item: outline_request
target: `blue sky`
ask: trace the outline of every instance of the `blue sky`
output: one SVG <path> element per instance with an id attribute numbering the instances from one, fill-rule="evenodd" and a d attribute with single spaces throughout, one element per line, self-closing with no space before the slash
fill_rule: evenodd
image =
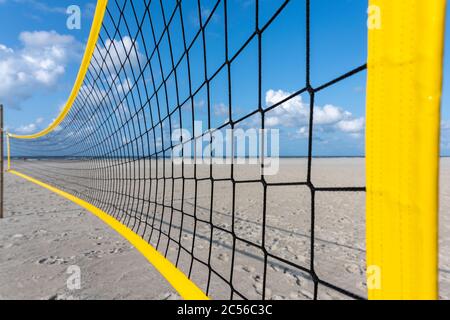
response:
<path id="1" fill-rule="evenodd" d="M 0 79 L 8 79 L 0 84 L 0 100 L 6 107 L 6 124 L 9 130 L 16 133 L 32 133 L 47 126 L 56 116 L 67 98 L 75 78 L 89 32 L 95 1 L 0 0 Z M 311 83 L 316 87 L 365 63 L 366 57 L 366 14 L 367 2 L 362 0 L 313 0 L 311 10 Z M 263 34 L 262 47 L 262 101 L 265 107 L 269 107 L 305 86 L 305 14 L 304 1 L 293 0 Z M 363 72 L 319 93 L 316 97 L 316 128 L 314 144 L 314 154 L 320 156 L 364 155 L 365 78 L 367 73 Z M 307 111 L 309 99 L 306 94 L 290 100 L 287 104 L 266 114 L 266 127 L 281 129 L 281 154 L 286 156 L 305 155 L 307 151 Z M 232 88 L 233 120 L 239 119 L 258 105 L 257 52 L 257 43 L 255 38 L 232 63 Z M 229 56 L 232 57 L 254 29 L 255 3 L 251 0 L 229 0 L 228 16 L 229 32 Z M 220 4 L 206 29 L 207 57 L 207 74 L 212 74 L 224 60 L 223 10 Z M 227 92 L 223 88 L 226 83 L 226 73 L 220 72 L 211 83 L 212 124 L 217 127 L 226 120 Z M 450 155 L 450 92 L 444 89 L 443 106 L 443 128 L 442 151 L 443 155 Z M 201 55 L 203 50 L 201 41 L 196 41 L 192 47 L 191 62 L 193 68 L 192 81 L 194 88 L 202 82 L 204 71 Z M 187 40 L 192 39 L 198 24 L 196 1 L 184 1 Z M 67 30 L 66 25 L 66 8 L 72 4 L 78 4 L 82 10 L 82 30 Z M 277 0 L 261 0 L 259 22 L 262 27 L 283 1 Z M 197 119 L 206 119 L 206 92 L 202 89 L 195 98 Z M 182 48 L 178 26 L 174 24 L 171 34 L 174 54 L 181 53 Z M 202 16 L 208 17 L 213 7 L 214 0 L 203 0 L 202 5 Z M 164 41 L 161 49 L 163 56 L 163 70 L 169 69 L 169 61 L 164 61 L 164 53 L 169 51 Z M 444 74 L 450 79 L 450 57 L 447 53 Z M 162 29 L 162 21 L 155 16 L 155 33 Z M 241 125 L 255 125 L 260 119 L 254 117 Z M 165 7 L 168 12 L 173 5 L 174 0 L 166 0 Z M 449 53 L 450 31 L 445 36 Z M 180 91 L 187 90 L 186 84 L 180 83 Z M 151 10 L 159 10 L 154 1 Z M 122 38 L 113 41 L 126 41 Z"/>
<path id="2" fill-rule="evenodd" d="M 5 115 L 6 125 L 10 131 L 28 132 L 50 123 L 66 100 L 74 82 L 82 56 L 84 44 L 88 38 L 93 12 L 93 3 L 79 1 L 84 12 L 81 30 L 67 30 L 66 25 L 66 8 L 75 1 L 60 0 L 56 1 L 18 0 L 0 0 L 0 19 L 2 26 L 0 33 L 0 62 L 3 63 L 0 78 L 10 80 L 0 86 L 0 101 L 6 106 Z M 48 67 L 26 66 L 26 62 L 23 56 L 37 59 L 37 63 L 55 63 Z M 44 74 L 40 80 L 33 73 L 45 72 L 52 69 L 57 71 L 52 72 L 48 71 L 48 79 Z M 19 77 L 21 72 L 27 76 L 22 82 Z M 52 48 L 57 50 L 51 52 Z"/>

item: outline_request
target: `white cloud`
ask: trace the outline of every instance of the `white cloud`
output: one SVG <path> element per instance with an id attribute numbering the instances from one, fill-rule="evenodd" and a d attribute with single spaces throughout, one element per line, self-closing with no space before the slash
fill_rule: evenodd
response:
<path id="1" fill-rule="evenodd" d="M 134 40 L 127 36 L 126 36 L 119 40 L 113 39 L 114 40 L 109 39 L 105 41 L 105 47 L 96 48 L 94 53 L 94 57 L 100 64 L 104 59 L 108 68 L 114 73 L 114 67 L 118 70 L 123 63 L 127 66 L 131 65 L 134 66 L 138 64 L 138 59 L 142 60 L 141 54 L 139 50 L 138 42 L 135 42 L 135 47 L 133 47 L 133 42 Z M 128 54 L 129 56 L 127 60 Z"/>
<path id="2" fill-rule="evenodd" d="M 105 91 L 96 86 L 86 82 L 81 86 L 80 91 L 78 96 L 84 99 L 85 99 L 89 96 L 92 96 L 94 101 L 97 102 L 97 100 L 102 100 L 106 95 L 106 91 Z M 89 103 L 92 101 L 88 100 L 84 103 Z"/>
<path id="3" fill-rule="evenodd" d="M 19 127 L 14 129 L 13 132 L 19 134 L 31 134 L 36 133 L 39 129 L 40 125 L 43 124 L 43 123 L 45 119 L 40 117 L 41 118 L 36 119 L 36 121 L 32 123 L 25 125 L 23 125 Z"/>
<path id="4" fill-rule="evenodd" d="M 67 63 L 79 54 L 81 46 L 72 36 L 61 35 L 54 31 L 36 31 L 32 32 L 22 32 L 19 37 L 21 48 L 15 50 L 0 43 L 0 99 L 7 105 L 13 107 L 19 107 L 21 103 L 29 98 L 37 91 L 44 89 L 50 89 L 54 88 L 65 73 Z"/>
<path id="5" fill-rule="evenodd" d="M 326 105 L 323 107 L 314 106 L 314 125 L 325 125 L 338 124 L 346 119 L 351 118 L 351 113 L 348 112 L 338 107 L 331 105 Z"/>
<path id="6" fill-rule="evenodd" d="M 14 53 L 14 50 L 5 46 L 5 45 L 0 44 L 0 54 L 10 54 Z"/>
<path id="7" fill-rule="evenodd" d="M 202 99 L 200 99 L 194 98 L 194 107 L 200 109 L 204 108 L 206 105 L 206 101 Z"/>
<path id="8" fill-rule="evenodd" d="M 18 133 L 21 134 L 30 134 L 36 131 L 37 128 L 36 124 L 33 123 L 31 124 L 21 126 L 14 131 Z"/>
<path id="9" fill-rule="evenodd" d="M 266 126 L 271 127 L 300 128 L 297 132 L 297 136 L 308 137 L 308 131 L 307 127 L 309 123 L 310 115 L 310 108 L 309 103 L 303 102 L 302 97 L 298 95 L 290 99 L 284 103 L 276 107 L 266 114 Z M 339 107 L 329 104 L 322 107 L 318 106 L 314 106 L 314 124 L 316 129 L 320 131 L 334 131 L 349 134 L 355 137 L 363 132 L 365 128 L 365 118 L 356 118 L 349 112 Z M 286 99 L 292 94 L 281 90 L 270 90 L 266 92 L 266 105 L 269 107 Z"/>
<path id="10" fill-rule="evenodd" d="M 214 114 L 219 117 L 228 116 L 229 109 L 228 108 L 224 103 L 220 103 L 213 106 Z"/>
<path id="11" fill-rule="evenodd" d="M 27 48 L 45 48 L 52 51 L 56 52 L 56 55 L 60 56 L 64 53 L 60 52 L 61 47 L 64 47 L 68 45 L 72 45 L 74 41 L 73 37 L 69 35 L 61 35 L 54 31 L 37 31 L 29 32 L 25 31 L 19 35 L 19 39 L 24 43 Z"/>
<path id="12" fill-rule="evenodd" d="M 346 133 L 360 133 L 364 131 L 365 125 L 365 119 L 363 118 L 356 118 L 358 119 L 348 120 L 343 120 L 339 122 L 336 124 L 339 130 Z"/>
<path id="13" fill-rule="evenodd" d="M 275 108 L 266 115 L 266 125 L 269 127 L 273 127 L 277 126 L 282 125 L 289 127 L 293 127 L 300 126 L 307 124 L 309 120 L 309 112 L 308 107 L 302 100 L 301 96 L 296 96 L 291 99 L 285 103 Z M 266 91 L 266 105 L 269 107 L 287 98 L 290 94 L 281 90 L 276 91 L 272 90 Z"/>

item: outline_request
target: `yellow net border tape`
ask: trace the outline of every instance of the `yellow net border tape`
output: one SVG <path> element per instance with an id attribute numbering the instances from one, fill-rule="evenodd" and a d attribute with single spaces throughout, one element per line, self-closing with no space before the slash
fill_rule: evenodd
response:
<path id="1" fill-rule="evenodd" d="M 10 138 L 21 139 L 36 139 L 45 136 L 57 128 L 68 114 L 79 92 L 90 64 L 92 58 L 102 25 L 108 2 L 107 0 L 98 0 L 94 17 L 89 37 L 77 77 L 67 102 L 59 115 L 56 119 L 50 126 L 38 133 L 31 135 L 18 135 L 7 133 L 8 168 L 9 172 L 47 189 L 79 205 L 92 213 L 130 242 L 161 274 L 184 299 L 191 300 L 205 300 L 209 299 L 202 291 L 168 260 L 142 238 L 127 227 L 105 212 L 91 204 L 70 194 L 42 182 L 11 169 L 10 148 Z"/>
<path id="2" fill-rule="evenodd" d="M 85 201 L 68 193 L 14 170 L 10 170 L 9 173 L 18 176 L 59 195 L 71 201 L 87 210 L 100 219 L 127 240 L 148 260 L 183 298 L 187 300 L 208 300 L 209 298 L 182 272 L 146 241 L 126 226 L 104 211 Z"/>
<path id="3" fill-rule="evenodd" d="M 93 21 L 88 40 L 82 61 L 78 72 L 77 77 L 69 97 L 64 107 L 56 119 L 45 129 L 35 134 L 29 135 L 19 135 L 8 133 L 11 138 L 20 139 L 36 139 L 45 136 L 57 128 L 65 118 L 69 112 L 77 96 L 82 85 L 88 69 L 90 65 L 91 59 L 94 53 L 96 45 L 102 25 L 108 2 L 108 0 L 98 0 Z"/>

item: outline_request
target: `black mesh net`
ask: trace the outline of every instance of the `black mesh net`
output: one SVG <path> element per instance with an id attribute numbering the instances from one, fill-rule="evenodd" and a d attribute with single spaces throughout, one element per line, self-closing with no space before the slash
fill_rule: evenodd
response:
<path id="1" fill-rule="evenodd" d="M 359 244 L 319 236 L 315 233 L 326 234 L 326 227 L 340 229 L 342 224 L 352 225 L 355 221 L 325 220 L 316 211 L 333 211 L 333 205 L 342 207 L 351 218 L 353 201 L 364 202 L 364 185 L 319 187 L 313 178 L 315 97 L 320 92 L 364 71 L 365 65 L 358 66 L 330 81 L 313 87 L 311 80 L 311 22 L 310 1 L 240 1 L 252 14 L 240 17 L 236 1 L 141 1 L 111 0 L 108 5 L 98 42 L 82 87 L 68 115 L 56 130 L 41 138 L 31 140 L 11 139 L 12 168 L 65 191 L 93 204 L 122 222 L 160 251 L 212 298 L 235 299 L 277 299 L 365 298 L 364 272 L 349 278 L 342 274 L 355 267 L 355 263 L 341 262 L 341 249 L 359 265 L 364 265 L 364 238 L 359 239 Z M 301 8 L 297 14 L 304 28 L 284 32 L 302 32 L 305 51 L 293 53 L 305 64 L 304 70 L 298 70 L 299 87 L 268 105 L 264 100 L 265 47 L 278 45 L 266 37 L 273 25 L 287 19 L 283 13 Z M 308 98 L 305 157 L 295 160 L 281 158 L 281 174 L 273 176 L 266 173 L 267 162 L 273 155 L 265 149 L 263 129 L 267 128 L 272 114 L 299 97 Z M 255 129 L 258 141 L 258 161 L 249 164 L 248 150 L 238 154 L 236 147 L 237 139 L 221 143 L 230 147 L 228 156 L 211 149 L 198 156 L 198 141 L 213 142 L 216 133 L 231 132 L 232 137 L 240 129 Z M 338 250 L 323 251 L 325 256 L 318 260 L 315 252 L 326 245 L 337 245 Z M 184 129 L 192 133 L 192 137 L 173 139 L 174 132 Z M 253 97 L 248 107 L 244 108 L 236 101 L 247 95 Z M 234 19 L 246 19 L 241 29 L 230 23 Z M 328 267 L 318 272 L 321 261 L 328 261 Z M 317 202 L 321 199 L 330 205 L 317 208 Z M 327 277 L 327 270 L 334 270 L 336 277 Z M 253 55 L 247 60 L 240 60 L 243 55 Z M 202 121 L 202 128 L 196 129 L 198 121 Z M 182 155 L 174 161 L 175 151 Z M 363 220 L 363 208 L 357 216 Z M 252 82 L 250 87 L 240 85 Z"/>

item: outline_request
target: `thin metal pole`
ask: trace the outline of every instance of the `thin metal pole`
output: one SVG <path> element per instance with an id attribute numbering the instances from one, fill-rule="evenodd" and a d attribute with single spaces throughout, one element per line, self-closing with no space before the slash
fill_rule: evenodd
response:
<path id="1" fill-rule="evenodd" d="M 4 198 L 4 146 L 4 128 L 3 105 L 0 105 L 0 219 L 3 219 L 4 215 L 3 216 Z"/>

